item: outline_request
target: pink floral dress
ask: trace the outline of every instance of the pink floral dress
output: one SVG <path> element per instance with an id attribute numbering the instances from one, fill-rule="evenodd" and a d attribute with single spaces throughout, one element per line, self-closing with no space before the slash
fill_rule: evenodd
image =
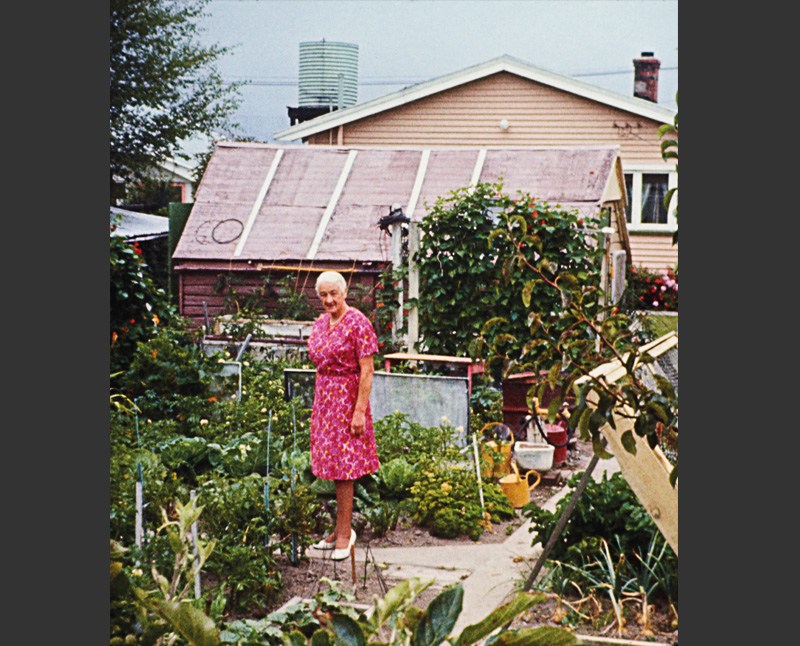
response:
<path id="1" fill-rule="evenodd" d="M 350 306 L 338 324 L 329 328 L 330 314 L 326 312 L 315 321 L 307 344 L 309 355 L 316 367 L 315 392 L 310 421 L 310 443 L 312 472 L 316 477 L 328 480 L 354 480 L 378 470 L 380 466 L 376 446 L 370 404 L 366 409 L 365 431 L 358 437 L 351 435 L 350 426 L 357 397 L 360 378 L 359 359 L 377 353 L 378 349 L 376 334 L 368 318 L 357 309 Z"/>

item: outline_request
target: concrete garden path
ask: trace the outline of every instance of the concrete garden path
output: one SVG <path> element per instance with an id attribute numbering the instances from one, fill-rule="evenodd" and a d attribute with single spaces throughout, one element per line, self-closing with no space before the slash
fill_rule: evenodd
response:
<path id="1" fill-rule="evenodd" d="M 443 546 L 398 547 L 370 548 L 376 562 L 385 565 L 384 575 L 390 579 L 435 578 L 436 587 L 443 587 L 461 580 L 464 589 L 463 608 L 452 633 L 457 635 L 466 627 L 483 619 L 495 608 L 512 597 L 531 570 L 542 551 L 542 545 L 531 546 L 530 520 L 526 521 L 502 543 L 472 544 L 460 543 Z M 620 469 L 614 458 L 599 461 L 592 474 L 594 480 L 600 480 L 605 472 L 608 476 Z M 554 511 L 559 500 L 573 490 L 565 486 L 544 504 L 543 508 Z M 364 548 L 360 548 L 356 545 L 357 559 L 365 559 Z"/>

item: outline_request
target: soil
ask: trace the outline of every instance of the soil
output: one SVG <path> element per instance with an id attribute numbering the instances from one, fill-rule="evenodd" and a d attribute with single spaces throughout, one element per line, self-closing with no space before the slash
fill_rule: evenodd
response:
<path id="1" fill-rule="evenodd" d="M 359 532 L 359 544 L 367 547 L 365 559 L 357 564 L 355 586 L 349 560 L 334 562 L 328 559 L 304 558 L 294 566 L 287 557 L 275 555 L 283 580 L 283 589 L 274 606 L 266 609 L 265 615 L 293 600 L 310 598 L 329 587 L 324 578 L 336 582 L 353 597 L 352 604 L 368 608 L 389 589 L 400 582 L 384 576 L 372 557 L 369 547 L 451 545 L 460 543 L 475 544 L 468 536 L 448 540 L 433 536 L 426 530 L 415 526 L 406 519 L 401 519 L 396 527 L 382 537 L 372 536 L 367 528 Z M 611 643 L 622 644 L 649 643 L 678 645 L 677 618 L 668 607 L 649 606 L 649 626 L 642 625 L 641 603 L 637 604 L 631 600 L 624 603 L 624 627 L 618 628 L 610 602 L 600 598 L 580 599 L 576 594 L 560 599 L 557 595 L 548 593 L 545 600 L 514 620 L 510 627 L 562 626 L 571 630 L 588 644 Z M 591 455 L 591 445 L 579 441 L 570 447 L 567 462 L 551 472 L 531 493 L 531 500 L 541 505 L 561 490 L 573 473 L 586 467 Z M 518 511 L 516 518 L 493 525 L 492 531 L 483 532 L 476 543 L 501 543 L 526 520 Z M 422 592 L 414 604 L 423 610 L 441 590 L 434 585 Z M 588 636 L 596 636 L 607 641 L 588 641 Z"/>

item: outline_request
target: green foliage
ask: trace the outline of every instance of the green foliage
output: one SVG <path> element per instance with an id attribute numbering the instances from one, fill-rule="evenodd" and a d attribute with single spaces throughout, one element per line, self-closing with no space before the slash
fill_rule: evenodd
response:
<path id="1" fill-rule="evenodd" d="M 561 291 L 541 281 L 529 281 L 519 270 L 518 253 L 551 277 L 564 273 L 587 287 L 599 284 L 600 256 L 592 232 L 602 225 L 598 220 L 581 218 L 576 214 L 522 193 L 512 197 L 502 192 L 502 181 L 494 184 L 481 183 L 475 187 L 458 189 L 439 199 L 420 224 L 421 241 L 417 261 L 420 279 L 419 317 L 420 325 L 420 347 L 431 353 L 486 358 L 490 346 L 503 352 L 489 365 L 492 376 L 498 377 L 504 364 L 517 359 L 524 353 L 535 358 L 538 348 L 529 346 L 530 337 L 539 337 L 537 321 L 541 317 L 552 318 L 551 333 L 559 333 L 564 329 L 552 314 L 561 308 Z M 496 228 L 517 233 L 521 240 L 497 234 Z M 593 312 L 597 307 L 597 300 L 584 303 Z"/>
<path id="2" fill-rule="evenodd" d="M 416 475 L 416 470 L 412 464 L 404 457 L 396 457 L 382 464 L 378 474 L 381 484 L 381 490 L 384 496 L 396 499 L 402 499 L 407 495 L 408 489 L 414 482 Z"/>
<path id="3" fill-rule="evenodd" d="M 390 529 L 396 529 L 401 513 L 401 503 L 397 500 L 387 499 L 389 500 L 380 500 L 373 504 L 362 509 L 362 513 L 368 522 L 374 536 L 385 536 Z"/>
<path id="4" fill-rule="evenodd" d="M 502 420 L 504 415 L 503 410 L 503 392 L 487 382 L 483 375 L 477 375 L 473 377 L 472 392 L 470 398 L 470 429 L 481 429 L 488 423 Z"/>
<path id="5" fill-rule="evenodd" d="M 487 521 L 496 522 L 513 518 L 515 513 L 511 503 L 496 483 L 483 482 L 483 495 L 485 510 L 481 508 L 477 478 L 472 466 L 460 467 L 439 464 L 423 470 L 410 490 L 410 506 L 413 520 L 421 526 L 428 528 L 432 535 L 447 538 L 467 535 L 473 540 L 477 540 L 487 525 Z"/>
<path id="6" fill-rule="evenodd" d="M 264 607 L 275 603 L 280 597 L 283 581 L 280 572 L 275 566 L 275 560 L 265 548 L 263 542 L 251 540 L 244 544 L 240 542 L 228 540 L 220 540 L 214 553 L 207 563 L 207 569 L 217 582 L 217 586 L 224 595 L 226 607 L 230 612 L 238 614 L 258 614 Z"/>
<path id="7" fill-rule="evenodd" d="M 408 415 L 399 411 L 395 411 L 374 422 L 376 444 L 382 465 L 391 462 L 394 458 L 402 457 L 410 464 L 414 465 L 458 457 L 458 450 L 453 441 L 458 430 L 446 423 L 436 427 L 426 427 L 410 419 Z"/>
<path id="8" fill-rule="evenodd" d="M 164 291 L 156 285 L 143 258 L 142 248 L 135 242 L 130 243 L 120 236 L 110 235 L 110 317 L 111 367 L 112 372 L 124 369 L 128 359 L 138 343 L 149 339 L 167 324 L 177 325 L 176 314 Z"/>
<path id="9" fill-rule="evenodd" d="M 277 295 L 277 305 L 270 314 L 272 318 L 309 321 L 316 319 L 319 313 L 318 309 L 308 298 L 298 283 L 298 277 L 289 274 L 277 281 L 275 291 Z"/>
<path id="10" fill-rule="evenodd" d="M 642 378 L 642 370 L 656 359 L 639 348 L 640 338 L 629 315 L 616 306 L 604 304 L 605 296 L 596 284 L 566 267 L 554 269 L 553 262 L 544 262 L 537 257 L 540 242 L 536 236 L 529 235 L 524 220 L 518 218 L 501 224 L 492 233 L 493 239 L 504 240 L 512 250 L 501 263 L 522 287 L 520 296 L 527 305 L 538 288 L 557 296 L 560 302 L 549 312 L 531 311 L 528 339 L 518 357 L 508 354 L 508 338 L 502 335 L 491 340 L 492 329 L 503 320 L 500 316 L 487 321 L 482 331 L 490 345 L 488 365 L 502 364 L 504 374 L 526 371 L 549 376 L 527 395 L 543 401 L 546 388 L 556 393 L 548 405 L 548 421 L 553 422 L 567 396 L 570 407 L 569 428 L 585 440 L 591 440 L 596 455 L 606 456 L 601 430 L 607 424 L 615 429 L 617 418 L 634 419 L 632 432 L 645 439 L 652 448 L 658 445 L 662 429 L 667 435 L 677 434 L 677 394 L 666 379 L 656 379 L 653 386 Z M 593 373 L 594 369 L 606 363 L 615 363 L 625 370 L 618 378 L 610 381 Z M 632 435 L 623 435 L 622 441 L 628 451 L 635 451 Z M 670 476 L 673 485 L 677 480 L 677 462 Z"/>
<path id="11" fill-rule="evenodd" d="M 228 536 L 235 534 L 237 543 L 258 546 L 265 544 L 267 536 L 267 512 L 264 499 L 264 485 L 267 477 L 252 473 L 242 477 L 223 475 L 216 472 L 211 472 L 202 478 L 197 489 L 197 496 L 204 506 L 204 530 L 211 535 L 220 537 L 219 541 L 223 544 Z"/>
<path id="12" fill-rule="evenodd" d="M 111 542 L 111 591 L 112 607 L 128 608 L 127 617 L 136 619 L 132 625 L 117 624 L 112 638 L 125 639 L 139 630 L 143 635 L 143 643 L 155 643 L 155 638 L 160 638 L 162 643 L 173 643 L 180 636 L 191 646 L 214 646 L 219 644 L 219 634 L 214 622 L 203 610 L 201 601 L 191 597 L 195 574 L 200 572 L 214 548 L 215 541 L 192 540 L 191 527 L 198 520 L 203 509 L 194 499 L 184 504 L 177 502 L 172 517 L 162 508 L 162 523 L 157 532 L 166 536 L 173 556 L 172 571 L 168 579 L 153 563 L 148 567 L 140 567 L 126 558 L 127 549 L 119 543 Z"/>
<path id="13" fill-rule="evenodd" d="M 446 643 L 461 646 L 480 644 L 543 646 L 572 646 L 578 644 L 577 639 L 566 629 L 549 627 L 503 630 L 513 619 L 544 599 L 541 594 L 519 593 L 511 600 L 495 609 L 479 622 L 466 627 L 458 637 L 451 634 L 462 609 L 463 587 L 461 583 L 446 587 L 422 610 L 415 603 L 417 597 L 434 582 L 413 577 L 393 587 L 381 598 L 376 599 L 374 610 L 368 613 L 357 612 L 347 604 L 350 600 L 335 588 L 316 595 L 312 600 L 301 602 L 281 613 L 273 613 L 260 622 L 230 624 L 222 633 L 223 643 L 278 644 L 274 629 L 279 626 L 286 639 L 283 643 L 318 646 L 340 644 L 371 644 L 387 646 L 435 646 Z"/>
<path id="14" fill-rule="evenodd" d="M 661 594 L 668 599 L 677 599 L 677 558 L 672 550 L 667 546 L 654 522 L 620 473 L 616 472 L 597 481 L 590 480 L 579 498 L 568 523 L 550 552 L 549 559 L 560 566 L 557 576 L 550 583 L 551 587 L 565 588 L 565 581 L 573 581 L 583 587 L 597 587 L 599 581 L 612 586 L 617 598 L 625 586 L 629 588 L 639 581 L 650 588 L 656 561 L 653 556 L 659 549 L 658 566 L 661 580 L 668 582 L 668 587 L 661 590 Z M 554 513 L 531 503 L 522 508 L 523 515 L 530 519 L 536 533 L 532 543 L 546 544 L 571 496 L 567 495 L 560 500 Z M 574 489 L 582 474 L 576 472 L 567 485 Z M 646 561 L 651 568 L 642 565 Z"/>
<path id="15" fill-rule="evenodd" d="M 273 519 L 276 531 L 281 538 L 280 549 L 286 553 L 291 555 L 295 562 L 304 556 L 306 548 L 313 542 L 313 535 L 317 528 L 317 518 L 321 505 L 319 499 L 309 485 L 297 481 L 279 490 L 272 500 L 274 505 Z M 295 552 L 291 551 L 293 541 L 295 546 Z"/>
<path id="16" fill-rule="evenodd" d="M 642 267 L 631 267 L 626 276 L 626 287 L 622 302 L 628 309 L 678 312 L 678 270 L 668 269 L 657 271 L 652 271 Z"/>
<path id="17" fill-rule="evenodd" d="M 149 339 L 139 342 L 132 353 L 128 368 L 120 377 L 120 385 L 145 413 L 152 414 L 155 402 L 160 400 L 162 406 L 167 402 L 182 397 L 198 397 L 204 399 L 211 396 L 212 375 L 218 372 L 220 367 L 216 359 L 207 356 L 193 341 L 193 333 L 179 326 L 160 329 Z M 188 414 L 202 412 L 187 406 Z"/>
<path id="18" fill-rule="evenodd" d="M 674 159 L 676 174 L 678 170 L 678 113 L 676 113 L 672 124 L 663 124 L 659 127 L 658 132 L 659 136 L 662 140 L 660 145 L 662 158 L 666 161 Z M 673 200 L 677 202 L 677 197 L 678 189 L 675 187 L 668 190 L 664 197 L 664 208 L 669 209 L 670 205 Z M 677 229 L 673 235 L 673 244 L 678 243 L 678 232 Z M 678 207 L 676 202 L 674 213 L 676 221 L 678 217 Z M 676 91 L 675 99 L 677 106 L 678 100 L 678 92 Z"/>
<path id="19" fill-rule="evenodd" d="M 214 131 L 229 129 L 228 119 L 239 103 L 238 84 L 225 84 L 216 68 L 216 61 L 229 51 L 217 45 L 205 47 L 200 44 L 198 21 L 208 0 L 112 0 L 110 10 L 110 173 L 128 183 L 145 178 L 153 163 L 178 155 L 180 142 L 198 134 L 213 136 Z"/>

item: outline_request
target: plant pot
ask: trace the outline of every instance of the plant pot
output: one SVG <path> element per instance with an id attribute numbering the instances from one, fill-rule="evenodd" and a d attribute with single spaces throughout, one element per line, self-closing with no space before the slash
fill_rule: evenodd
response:
<path id="1" fill-rule="evenodd" d="M 555 449 L 555 447 L 549 444 L 542 444 L 520 441 L 515 443 L 514 450 L 514 456 L 516 464 L 521 468 L 525 470 L 547 470 L 552 468 Z"/>

